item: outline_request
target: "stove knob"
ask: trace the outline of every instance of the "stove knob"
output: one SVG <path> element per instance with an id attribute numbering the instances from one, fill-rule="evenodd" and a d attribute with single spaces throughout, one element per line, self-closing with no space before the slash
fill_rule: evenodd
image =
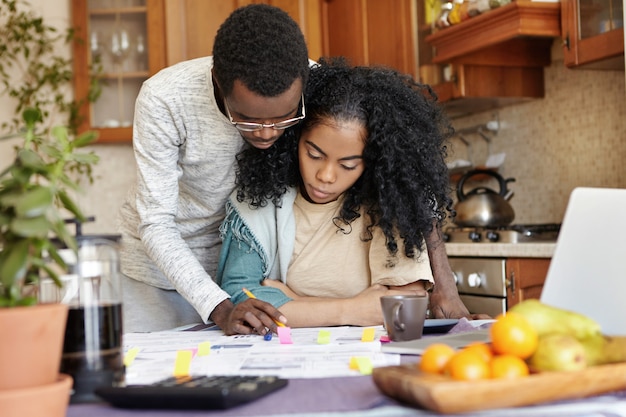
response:
<path id="1" fill-rule="evenodd" d="M 487 239 L 492 242 L 496 242 L 500 240 L 500 236 L 498 232 L 494 231 L 488 231 L 486 234 Z"/>
<path id="2" fill-rule="evenodd" d="M 479 273 L 472 273 L 468 275 L 467 282 L 470 288 L 477 288 L 481 286 L 481 277 Z"/>
<path id="3" fill-rule="evenodd" d="M 482 239 L 482 237 L 480 233 L 475 231 L 471 231 L 470 233 L 469 231 L 468 238 L 473 242 L 480 242 Z"/>

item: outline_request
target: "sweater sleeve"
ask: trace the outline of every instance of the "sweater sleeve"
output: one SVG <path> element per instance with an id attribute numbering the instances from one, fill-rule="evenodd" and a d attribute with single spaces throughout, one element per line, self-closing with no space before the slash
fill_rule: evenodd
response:
<path id="1" fill-rule="evenodd" d="M 223 240 L 217 272 L 217 282 L 230 296 L 235 305 L 248 298 L 243 292 L 243 288 L 250 290 L 257 298 L 271 304 L 277 308 L 292 300 L 279 289 L 261 285 L 264 279 L 264 265 L 259 246 L 245 225 L 233 210 L 227 216 L 221 227 L 221 231 Z"/>
<path id="2" fill-rule="evenodd" d="M 182 137 L 172 109 L 163 101 L 159 95 L 152 92 L 148 85 L 144 85 L 136 102 L 133 144 L 137 163 L 138 180 L 136 200 L 137 212 L 140 219 L 137 231 L 148 255 L 152 259 L 172 285 L 198 312 L 202 319 L 206 322 L 214 308 L 229 296 L 209 276 L 183 238 L 175 221 L 177 211 L 181 209 L 178 204 L 180 168 L 178 166 L 178 158 Z"/>

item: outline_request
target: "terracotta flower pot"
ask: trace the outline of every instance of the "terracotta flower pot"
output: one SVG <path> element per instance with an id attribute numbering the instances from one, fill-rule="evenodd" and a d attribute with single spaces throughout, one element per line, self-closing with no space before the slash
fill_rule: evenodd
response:
<path id="1" fill-rule="evenodd" d="M 12 390 L 53 384 L 58 381 L 68 309 L 67 305 L 59 304 L 44 304 L 26 307 L 0 308 L 0 333 L 2 340 L 0 344 L 0 392 L 4 390 Z"/>
<path id="2" fill-rule="evenodd" d="M 34 387 L 4 390 L 0 390 L 0 408 L 2 417 L 64 417 L 67 411 L 72 383 L 72 379 L 69 375 L 59 374 L 54 382 L 50 384 L 40 385 Z"/>

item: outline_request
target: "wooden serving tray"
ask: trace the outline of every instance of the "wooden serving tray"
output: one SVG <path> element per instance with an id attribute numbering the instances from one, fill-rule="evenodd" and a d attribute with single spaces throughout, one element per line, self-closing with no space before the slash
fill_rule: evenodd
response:
<path id="1" fill-rule="evenodd" d="M 441 413 L 459 413 L 497 408 L 521 406 L 568 399 L 582 398 L 626 388 L 626 363 L 591 367 L 581 371 L 563 372 L 549 372 L 534 374 L 527 377 L 510 380 L 497 379 L 473 381 L 456 381 L 444 376 L 424 373 L 418 370 L 415 364 L 374 368 L 372 373 L 375 384 L 386 395 L 405 403 Z"/>

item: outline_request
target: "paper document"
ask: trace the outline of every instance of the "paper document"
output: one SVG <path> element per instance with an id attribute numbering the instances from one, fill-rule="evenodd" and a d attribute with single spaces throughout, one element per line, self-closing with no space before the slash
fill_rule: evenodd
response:
<path id="1" fill-rule="evenodd" d="M 354 327 L 301 328 L 291 329 L 291 344 L 283 344 L 276 335 L 269 341 L 258 335 L 245 335 L 225 336 L 221 330 L 181 331 L 165 331 L 149 333 L 129 333 L 124 335 L 124 350 L 128 357 L 133 356 L 126 369 L 126 384 L 146 384 L 163 379 L 182 369 L 193 375 L 272 375 L 287 378 L 314 378 L 348 376 L 359 376 L 360 372 L 349 367 L 352 357 L 365 358 L 374 367 L 400 365 L 400 355 L 381 353 L 380 336 L 387 334 L 382 325 L 374 328 L 374 341 L 365 342 L 361 340 L 365 330 L 372 328 Z M 183 355 L 179 352 L 192 352 Z"/>

